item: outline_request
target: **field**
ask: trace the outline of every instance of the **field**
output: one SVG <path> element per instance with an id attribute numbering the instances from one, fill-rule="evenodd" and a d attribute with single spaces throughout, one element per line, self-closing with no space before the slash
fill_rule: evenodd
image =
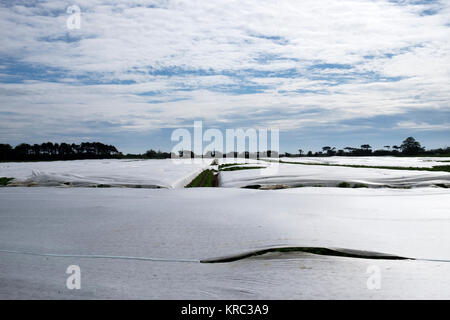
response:
<path id="1" fill-rule="evenodd" d="M 133 298 L 168 299 L 450 299 L 450 189 L 450 172 L 425 170 L 437 166 L 445 166 L 448 159 L 376 157 L 332 158 L 283 158 L 281 164 L 265 160 L 223 159 L 215 162 L 211 159 L 182 160 L 99 160 L 11 163 L 0 163 L 0 176 L 5 186 L 0 189 L 0 299 L 124 299 Z M 81 268 L 81 290 L 67 290 L 65 271 L 70 264 Z M 379 286 L 370 287 L 373 269 L 379 276 Z"/>

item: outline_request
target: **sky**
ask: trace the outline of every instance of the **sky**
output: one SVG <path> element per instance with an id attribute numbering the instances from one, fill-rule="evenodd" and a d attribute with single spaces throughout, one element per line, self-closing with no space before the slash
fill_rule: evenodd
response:
<path id="1" fill-rule="evenodd" d="M 99 141 L 117 146 L 123 152 L 143 152 L 151 148 L 170 151 L 174 143 L 169 137 L 176 128 L 192 128 L 194 121 L 203 121 L 203 129 L 272 128 L 280 129 L 280 151 L 319 150 L 324 146 L 340 148 L 368 143 L 375 148 L 400 144 L 407 136 L 413 136 L 428 148 L 450 146 L 450 1 L 412 0 L 188 0 L 140 0 L 0 1 L 0 142 L 15 145 L 23 143 Z M 73 17 L 69 7 L 74 5 L 80 8 L 80 28 L 69 28 L 67 21 Z"/>

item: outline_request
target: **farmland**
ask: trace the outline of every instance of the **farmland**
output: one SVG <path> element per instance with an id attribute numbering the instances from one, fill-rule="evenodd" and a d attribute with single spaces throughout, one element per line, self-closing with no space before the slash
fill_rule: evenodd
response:
<path id="1" fill-rule="evenodd" d="M 450 172 L 438 171 L 376 168 L 376 166 L 429 168 L 446 164 L 436 159 L 401 158 L 351 159 L 332 157 L 325 159 L 283 159 L 282 163 L 260 160 L 237 159 L 151 160 L 88 160 L 0 164 L 0 176 L 5 178 L 5 186 L 0 188 L 1 218 L 0 249 L 0 297 L 4 299 L 25 298 L 71 299 L 138 298 L 161 299 L 315 299 L 338 298 L 397 299 L 450 298 L 450 232 L 450 193 L 446 187 L 450 184 Z M 66 290 L 65 271 L 68 265 L 79 265 L 82 271 L 82 290 Z M 369 268 L 377 268 L 381 275 L 381 287 L 372 291 L 367 285 Z"/>

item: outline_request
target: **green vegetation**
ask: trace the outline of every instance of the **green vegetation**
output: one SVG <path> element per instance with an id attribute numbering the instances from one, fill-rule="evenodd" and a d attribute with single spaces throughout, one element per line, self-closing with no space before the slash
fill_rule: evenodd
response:
<path id="1" fill-rule="evenodd" d="M 351 187 L 350 183 L 346 182 L 342 182 L 338 184 L 337 183 L 337 187 L 342 188 L 349 188 Z"/>
<path id="2" fill-rule="evenodd" d="M 279 160 L 279 163 L 288 164 L 312 165 L 323 166 L 334 166 L 341 167 L 364 168 L 382 169 L 397 170 L 404 170 L 425 171 L 446 172 L 450 172 L 450 165 L 434 166 L 430 168 L 426 167 L 409 167 L 387 166 L 370 166 L 362 165 L 340 164 L 319 163 L 299 162 L 290 162 Z M 261 159 L 269 162 L 274 162 L 276 161 Z"/>
<path id="3" fill-rule="evenodd" d="M 394 186 L 386 185 L 382 187 L 393 189 L 412 189 L 412 186 Z"/>
<path id="4" fill-rule="evenodd" d="M 217 187 L 217 174 L 216 176 L 214 170 L 208 169 L 202 172 L 190 183 L 186 186 L 186 188 L 199 187 Z"/>
<path id="5" fill-rule="evenodd" d="M 247 166 L 243 167 L 235 166 L 236 167 L 231 167 L 220 169 L 220 171 L 234 171 L 241 170 L 258 169 L 263 169 L 266 167 L 254 166 Z"/>
<path id="6" fill-rule="evenodd" d="M 231 163 L 227 164 L 222 164 L 218 166 L 220 167 L 218 167 L 221 172 L 223 168 L 231 167 L 233 166 L 246 165 L 243 163 Z"/>
<path id="7" fill-rule="evenodd" d="M 439 171 L 450 172 L 450 165 L 444 165 L 442 166 L 434 166 L 431 168 L 429 169 L 433 169 L 428 171 Z"/>
<path id="8" fill-rule="evenodd" d="M 246 164 L 244 163 L 231 163 L 227 164 L 223 164 L 219 165 L 219 171 L 235 171 L 239 170 L 256 169 L 263 169 L 266 167 L 258 166 L 242 166 Z"/>
<path id="9" fill-rule="evenodd" d="M 347 257 L 358 258 L 379 259 L 396 260 L 405 260 L 409 258 L 407 258 L 382 254 L 371 254 L 367 253 L 367 255 L 360 254 L 356 253 L 349 253 L 335 250 L 326 248 L 316 247 L 287 247 L 285 248 L 276 248 L 270 251 L 277 252 L 302 252 L 320 255 L 333 256 Z"/>
<path id="10" fill-rule="evenodd" d="M 404 157 L 413 156 L 435 156 L 439 157 L 448 156 L 450 153 L 450 147 L 426 150 L 414 137 L 408 137 L 402 142 L 400 146 L 396 145 L 384 145 L 382 149 L 372 150 L 372 146 L 369 144 L 363 144 L 358 147 L 352 147 L 348 146 L 337 150 L 336 147 L 328 146 L 322 147 L 322 151 L 316 152 L 308 151 L 306 154 L 302 149 L 298 149 L 299 153 L 297 154 L 291 154 L 287 152 L 280 156 L 291 157 L 296 157 L 309 156 L 307 157 L 318 156 L 320 157 L 325 156 L 400 156 Z"/>
<path id="11" fill-rule="evenodd" d="M 351 188 L 368 188 L 368 185 L 359 183 L 357 184 L 353 184 L 355 185 Z"/>
<path id="12" fill-rule="evenodd" d="M 394 260 L 414 260 L 414 259 L 398 256 L 379 253 L 366 252 L 358 251 L 350 251 L 346 252 L 342 251 L 319 247 L 283 247 L 279 248 L 271 248 L 245 253 L 238 255 L 221 258 L 209 259 L 201 260 L 200 263 L 220 263 L 231 262 L 240 260 L 273 252 L 289 253 L 290 252 L 298 252 L 309 253 L 318 255 L 333 256 L 347 257 L 352 258 L 373 259 Z"/>
<path id="13" fill-rule="evenodd" d="M 0 161 L 40 161 L 63 160 L 88 159 L 97 159 L 116 158 L 120 156 L 119 151 L 114 146 L 105 144 L 98 142 L 84 142 L 80 144 L 56 143 L 49 142 L 45 143 L 31 145 L 24 143 L 18 145 L 14 148 L 8 144 L 0 144 Z"/>
<path id="14" fill-rule="evenodd" d="M 248 185 L 241 188 L 248 189 L 259 189 L 263 186 L 259 185 Z"/>
<path id="15" fill-rule="evenodd" d="M 0 177 L 0 186 L 6 186 L 10 183 L 9 182 L 13 180 L 15 178 Z"/>

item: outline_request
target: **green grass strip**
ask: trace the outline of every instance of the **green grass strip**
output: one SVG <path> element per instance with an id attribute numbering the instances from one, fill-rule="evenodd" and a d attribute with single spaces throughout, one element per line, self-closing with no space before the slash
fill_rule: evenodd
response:
<path id="1" fill-rule="evenodd" d="M 196 177 L 192 181 L 192 182 L 187 185 L 186 188 L 199 187 L 214 187 L 215 178 L 214 175 L 214 171 L 210 169 L 207 169 L 202 172 Z"/>
<path id="2" fill-rule="evenodd" d="M 1 177 L 0 178 L 0 186 L 6 186 L 10 183 L 9 182 L 13 180 L 15 178 Z"/>
<path id="3" fill-rule="evenodd" d="M 219 170 L 222 171 L 236 171 L 240 170 L 257 169 L 263 169 L 266 167 L 254 166 L 248 166 L 242 167 L 236 166 L 234 167 L 229 167 L 221 169 Z"/>
<path id="4" fill-rule="evenodd" d="M 251 252 L 244 253 L 232 256 L 215 258 L 209 259 L 204 259 L 199 262 L 204 263 L 223 263 L 236 261 L 248 258 L 262 255 L 267 253 L 276 252 L 286 253 L 287 252 L 298 252 L 309 253 L 319 255 L 330 256 L 347 257 L 351 258 L 372 259 L 395 260 L 414 260 L 414 259 L 398 256 L 380 253 L 364 252 L 353 251 L 345 252 L 337 250 L 327 248 L 317 247 L 283 247 L 281 248 L 271 248 L 259 250 Z"/>
<path id="5" fill-rule="evenodd" d="M 221 170 L 221 169 L 234 166 L 245 165 L 245 163 L 230 163 L 228 164 L 222 164 L 218 166 L 219 170 Z"/>
<path id="6" fill-rule="evenodd" d="M 407 167 L 385 166 L 371 166 L 361 165 L 339 164 L 318 163 L 298 162 L 290 162 L 279 160 L 279 163 L 288 164 L 312 165 L 321 166 L 330 166 L 341 167 L 364 168 L 384 169 L 395 170 L 399 170 L 420 171 L 424 171 L 445 172 L 450 172 L 450 165 L 434 166 L 430 168 L 424 167 Z M 277 162 L 272 160 L 267 160 L 261 159 L 269 162 Z"/>

